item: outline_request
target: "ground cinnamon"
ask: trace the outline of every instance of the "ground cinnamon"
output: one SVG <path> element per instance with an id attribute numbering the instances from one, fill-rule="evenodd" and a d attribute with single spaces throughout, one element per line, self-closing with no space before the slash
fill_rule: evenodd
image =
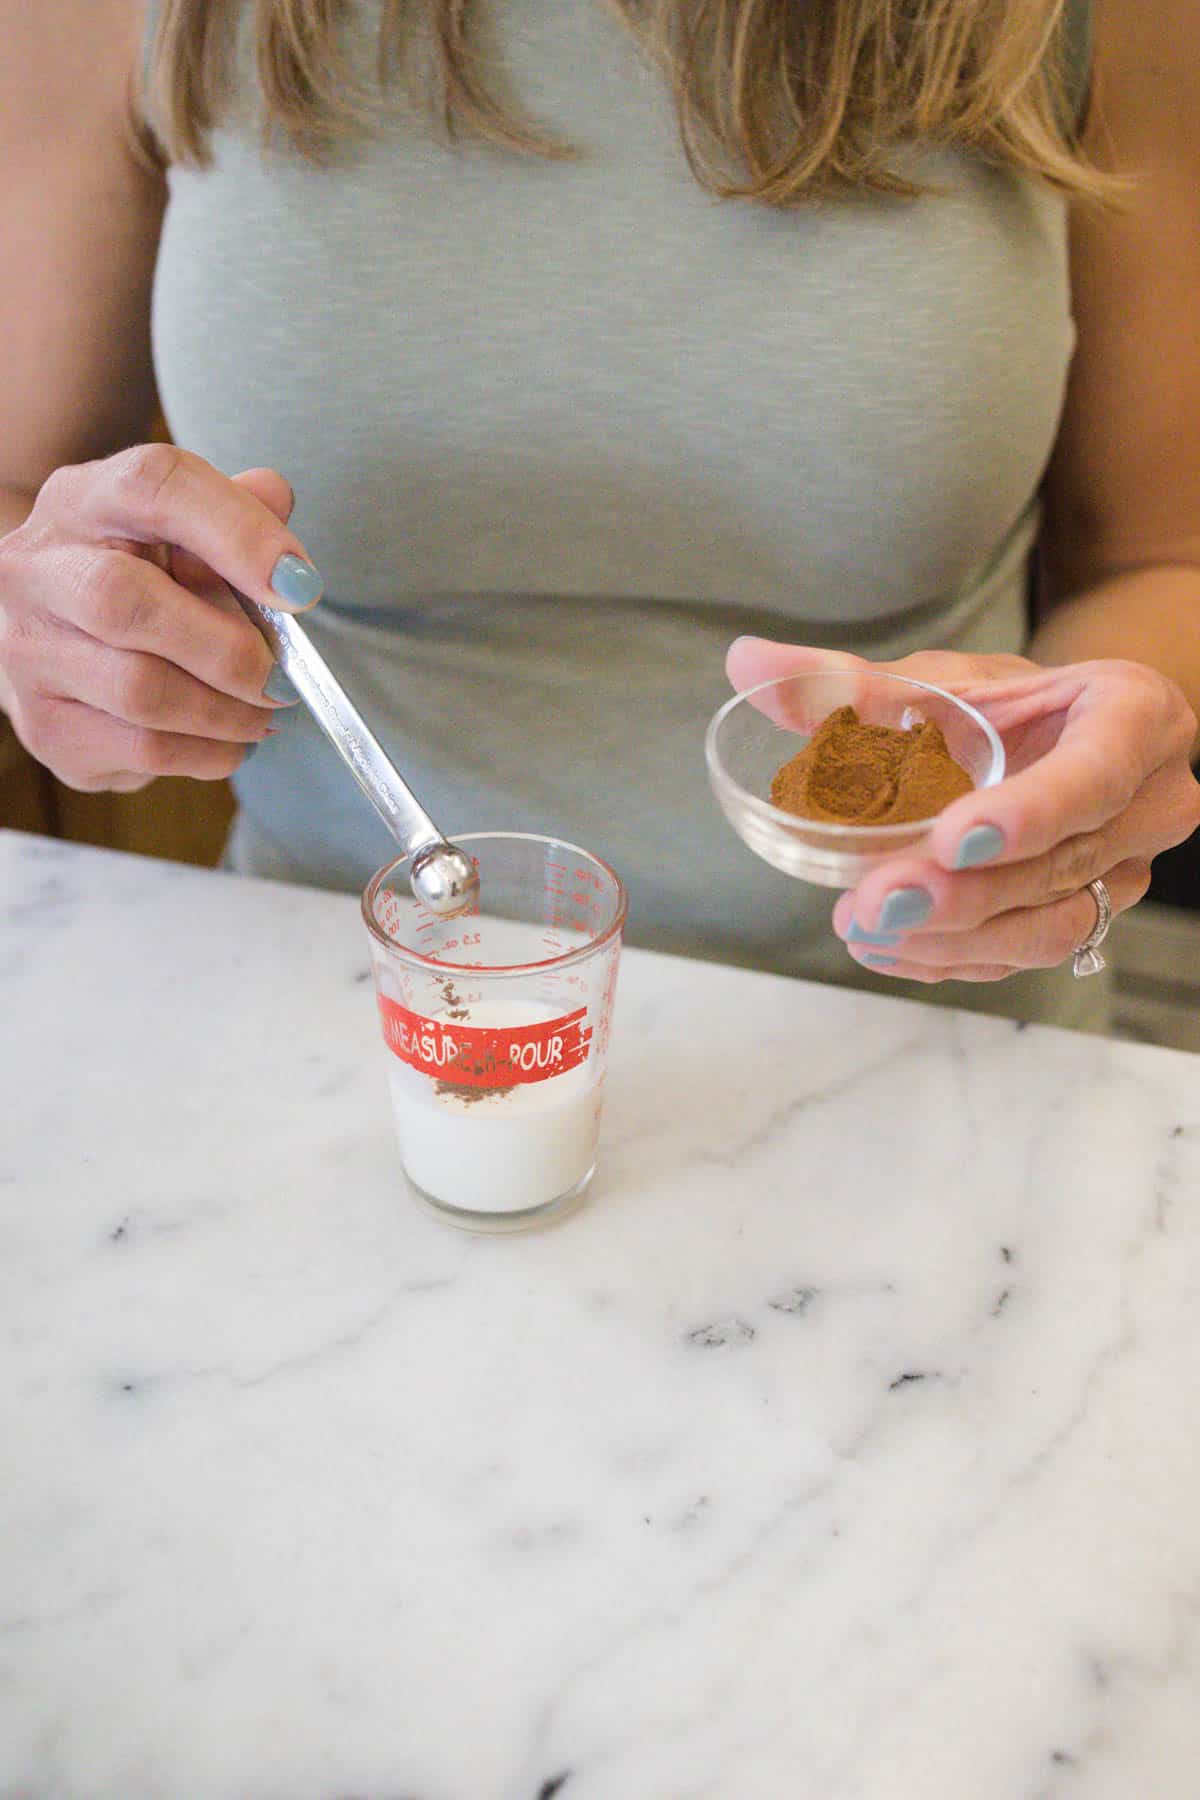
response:
<path id="1" fill-rule="evenodd" d="M 804 749 L 777 771 L 771 786 L 772 803 L 798 816 L 824 822 L 855 824 L 897 824 L 929 819 L 974 786 L 970 776 L 951 756 L 940 727 L 925 721 L 908 730 L 863 724 L 853 706 L 844 706 L 827 716 Z"/>
<path id="2" fill-rule="evenodd" d="M 440 1079 L 434 1084 L 437 1096 L 457 1099 L 464 1105 L 477 1105 L 486 1101 L 503 1099 L 515 1090 L 511 1087 L 497 1087 L 466 1084 L 447 1079 Z M 441 993 L 449 1019 L 461 1022 L 469 1021 L 471 1017 L 469 1006 L 456 989 L 453 977 L 447 977 L 441 984 Z M 482 1063 L 465 1065 L 470 1073 L 480 1077 L 489 1072 Z"/>

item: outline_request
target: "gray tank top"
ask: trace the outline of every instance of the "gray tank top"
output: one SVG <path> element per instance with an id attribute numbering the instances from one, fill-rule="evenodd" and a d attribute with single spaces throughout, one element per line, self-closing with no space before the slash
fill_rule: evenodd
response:
<path id="1" fill-rule="evenodd" d="M 727 831 L 707 793 L 701 745 L 707 715 L 726 695 L 724 648 L 742 630 L 890 656 L 923 646 L 1017 650 L 1024 640 L 1028 560 L 1038 525 L 1037 493 L 1056 430 L 1073 343 L 1063 200 L 1032 182 L 954 152 L 909 151 L 911 165 L 938 190 L 915 202 L 860 198 L 782 213 L 712 199 L 689 174 L 665 83 L 600 0 L 497 0 L 495 31 L 507 79 L 529 109 L 580 147 L 569 164 L 527 160 L 473 143 L 443 147 L 398 104 L 385 129 L 318 169 L 260 144 L 250 46 L 243 32 L 235 91 L 208 169 L 171 168 L 152 322 L 159 391 L 173 436 L 227 471 L 270 463 L 294 483 L 297 528 L 328 582 L 311 630 L 447 832 L 496 827 L 560 833 L 611 859 L 631 887 L 630 941 L 777 970 L 867 981 L 828 937 L 829 898 L 763 867 Z M 300 708 L 235 778 L 241 810 L 231 860 L 250 871 L 352 889 L 390 854 L 389 839 Z M 353 8 L 349 54 L 369 75 L 380 20 L 378 0 Z"/>

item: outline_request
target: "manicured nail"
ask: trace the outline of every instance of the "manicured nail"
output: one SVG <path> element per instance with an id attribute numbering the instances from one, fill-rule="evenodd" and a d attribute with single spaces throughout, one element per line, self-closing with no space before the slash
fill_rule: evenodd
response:
<path id="1" fill-rule="evenodd" d="M 981 825 L 967 832 L 958 845 L 953 865 L 957 869 L 971 868 L 992 860 L 1003 851 L 1005 844 L 1004 833 L 992 825 Z"/>
<path id="2" fill-rule="evenodd" d="M 262 690 L 264 697 L 281 704 L 291 704 L 300 699 L 293 685 L 279 664 L 275 664 Z"/>
<path id="3" fill-rule="evenodd" d="M 866 955 L 861 960 L 869 966 L 880 968 L 890 968 L 896 966 L 897 958 L 888 956 Z"/>
<path id="4" fill-rule="evenodd" d="M 930 916 L 934 907 L 933 896 L 926 890 L 919 887 L 908 887 L 892 890 L 888 893 L 881 909 L 878 922 L 880 931 L 897 931 L 920 927 Z"/>
<path id="5" fill-rule="evenodd" d="M 323 591 L 323 581 L 316 568 L 298 556 L 288 553 L 280 557 L 272 573 L 271 585 L 276 594 L 289 605 L 298 608 L 306 608 L 319 599 Z"/>
<path id="6" fill-rule="evenodd" d="M 866 944 L 883 947 L 892 947 L 899 942 L 899 933 L 878 932 L 874 933 L 863 930 L 856 921 L 852 921 L 847 934 L 847 942 L 857 944 Z"/>
<path id="7" fill-rule="evenodd" d="M 260 746 L 262 742 L 279 735 L 278 727 L 267 727 L 261 740 L 252 741 L 246 746 L 243 761 L 248 760 Z"/>

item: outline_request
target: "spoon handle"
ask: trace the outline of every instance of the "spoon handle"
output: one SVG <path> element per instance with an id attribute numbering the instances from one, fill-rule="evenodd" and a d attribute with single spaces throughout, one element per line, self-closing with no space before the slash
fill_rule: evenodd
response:
<path id="1" fill-rule="evenodd" d="M 425 812 L 295 616 L 258 603 L 237 592 L 236 597 L 244 612 L 266 639 L 282 669 L 405 854 L 410 857 L 427 845 L 443 841 L 442 834 Z"/>

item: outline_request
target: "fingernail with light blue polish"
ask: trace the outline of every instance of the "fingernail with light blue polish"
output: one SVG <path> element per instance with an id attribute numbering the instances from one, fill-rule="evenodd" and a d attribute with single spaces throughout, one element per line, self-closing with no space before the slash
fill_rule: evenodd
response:
<path id="1" fill-rule="evenodd" d="M 897 958 L 888 956 L 866 955 L 862 959 L 865 964 L 878 968 L 890 968 L 896 966 Z"/>
<path id="2" fill-rule="evenodd" d="M 264 698 L 280 703 L 287 704 L 296 702 L 299 697 L 293 685 L 279 664 L 275 664 L 262 690 Z"/>
<path id="3" fill-rule="evenodd" d="M 881 931 L 900 931 L 918 927 L 925 923 L 933 911 L 934 903 L 932 895 L 925 889 L 918 887 L 894 889 L 888 893 L 881 909 L 878 924 Z"/>
<path id="4" fill-rule="evenodd" d="M 866 944 L 890 948 L 899 942 L 899 933 L 868 932 L 859 927 L 856 921 L 852 921 L 847 934 L 847 942 L 857 944 Z"/>
<path id="5" fill-rule="evenodd" d="M 316 568 L 296 555 L 288 553 L 280 557 L 272 573 L 271 585 L 275 593 L 291 607 L 306 608 L 321 597 L 324 583 Z"/>
<path id="6" fill-rule="evenodd" d="M 1005 844 L 1004 833 L 992 825 L 981 825 L 967 832 L 958 845 L 953 865 L 957 869 L 972 868 L 992 860 L 1003 851 Z"/>

